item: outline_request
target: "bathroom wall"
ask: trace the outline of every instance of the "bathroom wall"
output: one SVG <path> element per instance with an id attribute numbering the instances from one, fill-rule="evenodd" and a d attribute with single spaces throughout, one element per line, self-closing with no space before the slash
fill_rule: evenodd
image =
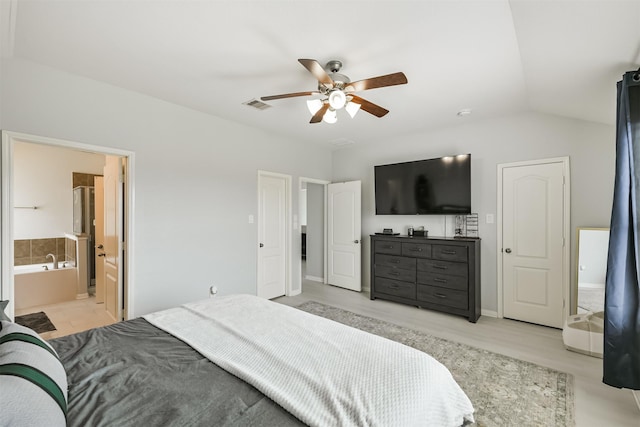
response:
<path id="1" fill-rule="evenodd" d="M 13 167 L 14 181 L 14 239 L 18 240 L 60 238 L 64 238 L 65 233 L 73 233 L 73 173 L 88 174 L 102 174 L 104 163 L 104 156 L 70 149 L 27 143 L 16 143 L 14 147 L 14 163 Z"/>
<path id="2" fill-rule="evenodd" d="M 24 265 L 46 263 L 53 261 L 45 257 L 49 254 L 54 254 L 59 262 L 66 261 L 74 263 L 76 258 L 75 253 L 75 242 L 68 238 L 45 238 L 41 239 L 26 239 L 14 240 L 14 265 Z"/>

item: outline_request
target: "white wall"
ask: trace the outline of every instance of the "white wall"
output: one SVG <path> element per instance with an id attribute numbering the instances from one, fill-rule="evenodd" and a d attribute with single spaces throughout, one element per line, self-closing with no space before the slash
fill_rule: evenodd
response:
<path id="1" fill-rule="evenodd" d="M 571 249 L 572 254 L 571 279 L 574 284 L 575 260 L 574 229 L 579 226 L 608 227 L 612 203 L 615 168 L 615 130 L 612 126 L 534 113 L 526 113 L 484 122 L 463 122 L 458 126 L 421 134 L 399 135 L 391 141 L 362 142 L 358 145 L 337 151 L 333 155 L 333 181 L 362 180 L 363 237 L 390 227 L 405 234 L 407 225 L 424 225 L 432 237 L 445 235 L 445 216 L 376 216 L 374 204 L 374 165 L 438 157 L 455 154 L 472 153 L 472 211 L 479 213 L 479 234 L 481 238 L 481 261 L 482 309 L 497 311 L 497 277 L 496 224 L 485 224 L 486 214 L 496 214 L 497 194 L 497 165 L 503 163 L 564 156 L 570 156 L 571 178 Z M 370 285 L 369 238 L 363 238 L 363 286 Z M 447 234 L 451 234 L 452 217 L 448 217 Z"/>
<path id="2" fill-rule="evenodd" d="M 24 209 L 14 209 L 14 240 L 59 237 L 64 237 L 64 233 L 73 233 L 73 207 L 72 176 L 73 172 L 93 174 L 102 174 L 105 160 L 105 156 L 57 147 L 17 142 L 14 146 L 14 206 L 37 206 L 38 210 Z"/>
<path id="3" fill-rule="evenodd" d="M 137 315 L 207 296 L 209 286 L 215 284 L 221 294 L 240 293 L 256 293 L 257 225 L 248 223 L 248 214 L 257 215 L 257 170 L 263 170 L 291 174 L 295 179 L 302 174 L 328 180 L 331 174 L 331 154 L 328 149 L 270 134 L 149 97 L 22 60 L 8 59 L 2 61 L 0 128 L 7 130 L 132 151 L 136 152 L 135 199 L 135 265 L 133 314 Z M 292 277 L 298 288 L 301 275 L 296 261 L 293 265 Z M 292 254 L 300 254 L 298 238 L 293 240 Z M 297 191 L 292 194 L 294 207 L 297 203 Z"/>

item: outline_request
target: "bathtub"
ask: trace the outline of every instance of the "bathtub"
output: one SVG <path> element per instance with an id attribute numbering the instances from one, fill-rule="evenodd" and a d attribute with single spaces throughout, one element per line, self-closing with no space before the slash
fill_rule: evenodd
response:
<path id="1" fill-rule="evenodd" d="M 14 290 L 15 308 L 16 310 L 38 306 L 52 304 L 67 301 L 75 300 L 77 296 L 77 268 L 68 266 L 64 268 L 60 262 L 60 269 L 53 269 L 53 263 L 44 264 L 38 264 L 18 266 L 14 266 Z"/>

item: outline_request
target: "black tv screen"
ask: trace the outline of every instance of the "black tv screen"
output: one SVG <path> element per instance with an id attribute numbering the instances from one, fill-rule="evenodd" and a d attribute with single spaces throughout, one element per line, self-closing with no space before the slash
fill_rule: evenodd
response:
<path id="1" fill-rule="evenodd" d="M 467 214 L 471 213 L 471 154 L 465 154 L 439 158 L 392 164 L 375 166 L 375 195 L 376 215 L 394 215 Z"/>

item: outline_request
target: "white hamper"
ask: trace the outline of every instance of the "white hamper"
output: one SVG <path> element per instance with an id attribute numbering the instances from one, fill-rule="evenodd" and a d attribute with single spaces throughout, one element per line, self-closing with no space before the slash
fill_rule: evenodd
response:
<path id="1" fill-rule="evenodd" d="M 562 334 L 565 347 L 569 350 L 600 358 L 603 358 L 603 341 L 604 311 L 593 313 L 587 313 L 570 316 L 565 323 Z"/>

